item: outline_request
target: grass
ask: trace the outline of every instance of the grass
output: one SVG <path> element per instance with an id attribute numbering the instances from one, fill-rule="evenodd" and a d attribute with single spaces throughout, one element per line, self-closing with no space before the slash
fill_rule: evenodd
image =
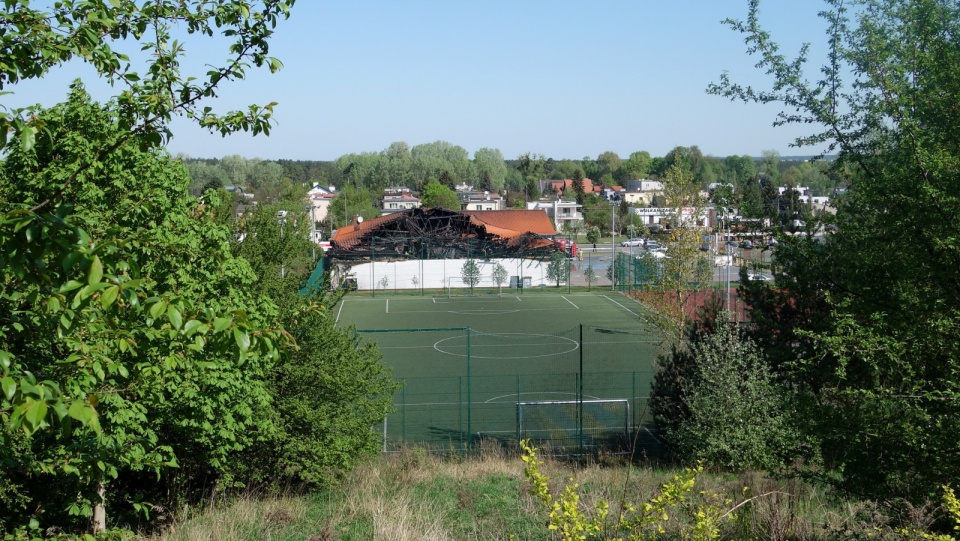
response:
<path id="1" fill-rule="evenodd" d="M 492 445 L 477 457 L 468 460 L 439 458 L 416 448 L 376 458 L 351 472 L 340 487 L 312 494 L 238 498 L 228 505 L 211 507 L 151 538 L 160 541 L 199 540 L 271 540 L 340 541 L 380 539 L 404 540 L 491 540 L 498 539 L 541 540 L 554 539 L 546 528 L 547 512 L 530 497 L 520 458 Z M 889 520 L 871 503 L 839 500 L 820 487 L 796 479 L 776 480 L 754 472 L 737 475 L 704 473 L 698 480 L 692 508 L 704 493 L 717 492 L 729 496 L 732 505 L 749 497 L 758 496 L 739 509 L 737 521 L 725 523 L 721 538 L 808 541 L 840 539 L 907 539 L 889 526 Z M 582 467 L 547 459 L 542 471 L 551 478 L 551 490 L 557 495 L 571 477 L 580 484 L 581 506 L 589 510 L 601 499 L 610 502 L 611 514 L 615 515 L 621 502 L 639 504 L 657 495 L 660 486 L 678 472 L 652 464 L 640 466 L 600 461 Z M 911 527 L 928 528 L 932 515 L 929 508 L 920 508 L 909 518 Z M 671 520 L 666 536 L 681 538 L 682 519 Z"/>

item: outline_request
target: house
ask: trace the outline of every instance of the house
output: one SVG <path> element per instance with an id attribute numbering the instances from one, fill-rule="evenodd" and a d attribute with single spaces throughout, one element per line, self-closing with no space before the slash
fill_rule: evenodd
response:
<path id="1" fill-rule="evenodd" d="M 629 210 L 639 217 L 642 223 L 647 226 L 656 225 L 663 227 L 668 227 L 669 222 L 676 214 L 677 209 L 673 208 L 641 207 L 633 207 Z M 712 228 L 716 225 L 716 209 L 709 207 L 700 209 L 699 216 L 694 217 L 695 208 L 691 207 L 685 207 L 681 209 L 680 220 L 685 224 L 694 224 L 699 227 Z"/>
<path id="2" fill-rule="evenodd" d="M 384 194 L 382 202 L 381 215 L 385 215 L 421 207 L 421 200 L 413 194 L 409 188 L 401 187 L 392 187 L 384 190 Z"/>
<path id="3" fill-rule="evenodd" d="M 320 230 L 316 229 L 316 224 L 322 221 L 326 218 L 332 199 L 336 196 L 337 192 L 333 185 L 328 188 L 320 186 L 317 182 L 313 186 L 307 193 L 306 197 L 307 203 L 306 207 L 311 220 L 314 225 L 311 229 L 312 240 L 316 243 L 320 241 Z"/>
<path id="4" fill-rule="evenodd" d="M 565 201 L 558 199 L 547 200 L 546 198 L 541 200 L 527 203 L 526 210 L 544 210 L 553 222 L 557 231 L 561 231 L 570 230 L 572 224 L 582 225 L 584 219 L 582 206 L 575 201 Z"/>
<path id="5" fill-rule="evenodd" d="M 663 185 L 661 181 L 647 180 L 628 180 L 624 190 L 620 192 L 621 198 L 631 205 L 641 205 L 648 206 L 652 205 L 654 196 L 663 196 Z"/>
<path id="6" fill-rule="evenodd" d="M 540 180 L 540 186 L 542 193 L 554 193 L 561 197 L 565 195 L 574 195 L 573 179 L 565 179 L 563 180 Z M 599 192 L 600 186 L 595 186 L 592 180 L 586 178 L 582 179 L 583 185 L 583 190 L 585 194 Z"/>
<path id="7" fill-rule="evenodd" d="M 458 190 L 457 194 L 460 200 L 462 210 L 467 211 L 493 211 L 505 209 L 505 201 L 501 195 L 487 191 L 480 192 L 476 191 L 471 191 L 459 192 Z"/>

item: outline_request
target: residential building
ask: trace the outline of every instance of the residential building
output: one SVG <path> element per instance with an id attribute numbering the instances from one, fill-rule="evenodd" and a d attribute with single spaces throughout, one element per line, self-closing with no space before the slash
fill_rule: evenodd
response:
<path id="1" fill-rule="evenodd" d="M 421 207 L 421 200 L 413 194 L 409 188 L 401 187 L 392 187 L 385 190 L 384 193 L 381 211 L 381 215 L 385 215 Z"/>
<path id="2" fill-rule="evenodd" d="M 466 211 L 472 211 L 505 210 L 505 203 L 504 199 L 501 195 L 486 191 L 482 192 L 472 191 L 467 192 L 458 192 L 457 194 L 461 203 L 461 210 Z"/>
<path id="3" fill-rule="evenodd" d="M 642 223 L 648 226 L 653 225 L 659 225 L 662 227 L 667 227 L 668 221 L 674 217 L 676 213 L 676 208 L 636 207 L 631 207 L 630 211 L 640 217 Z M 698 217 L 694 217 L 694 208 L 690 207 L 684 207 L 681 211 L 681 221 L 688 224 L 693 223 L 700 227 L 713 228 L 716 223 L 716 209 L 712 207 L 701 208 Z"/>
<path id="4" fill-rule="evenodd" d="M 570 229 L 569 225 L 575 223 L 581 226 L 584 219 L 582 206 L 575 201 L 564 201 L 559 199 L 545 200 L 547 199 L 527 203 L 527 210 L 543 210 L 552 220 L 557 231 L 565 231 Z"/>
<path id="5" fill-rule="evenodd" d="M 317 183 L 314 183 L 312 188 L 307 193 L 306 198 L 307 202 L 306 209 L 311 220 L 312 225 L 311 230 L 311 239 L 315 244 L 321 241 L 321 230 L 317 228 L 317 224 L 322 221 L 327 217 L 328 211 L 333 198 L 337 195 L 337 190 L 334 186 L 326 187 L 321 186 Z"/>

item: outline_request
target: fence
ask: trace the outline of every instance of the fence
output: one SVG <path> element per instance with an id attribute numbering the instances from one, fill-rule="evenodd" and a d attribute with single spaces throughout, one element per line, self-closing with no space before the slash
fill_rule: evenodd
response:
<path id="1" fill-rule="evenodd" d="M 539 446 L 558 454 L 579 454 L 596 452 L 631 453 L 635 445 L 652 446 L 659 445 L 647 405 L 657 347 L 647 334 L 634 330 L 611 329 L 582 325 L 576 328 L 551 334 L 491 334 L 467 328 L 429 329 L 369 329 L 356 332 L 378 342 L 386 364 L 392 367 L 395 377 L 404 385 L 394 398 L 394 409 L 376 429 L 384 435 L 384 452 L 411 443 L 433 451 L 468 451 L 482 440 L 496 440 L 507 446 L 516 446 L 519 437 L 534 439 Z M 521 422 L 524 404 L 529 411 L 533 403 L 549 408 L 551 413 L 539 416 L 535 429 L 530 414 L 525 428 Z"/>

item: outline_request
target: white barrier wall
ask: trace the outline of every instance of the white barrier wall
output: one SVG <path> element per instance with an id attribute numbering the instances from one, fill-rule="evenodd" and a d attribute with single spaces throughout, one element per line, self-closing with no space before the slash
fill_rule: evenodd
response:
<path id="1" fill-rule="evenodd" d="M 443 260 L 418 260 L 373 262 L 353 265 L 345 277 L 355 279 L 359 290 L 382 289 L 415 289 L 468 288 L 461 278 L 461 270 L 467 259 L 447 259 Z M 526 259 L 474 259 L 480 269 L 481 278 L 477 287 L 496 287 L 491 276 L 497 261 L 507 270 L 507 279 L 502 285 L 505 289 L 517 282 L 515 277 L 521 276 L 528 281 L 527 287 L 537 287 L 542 284 L 549 285 L 546 276 L 546 269 L 548 262 Z"/>

